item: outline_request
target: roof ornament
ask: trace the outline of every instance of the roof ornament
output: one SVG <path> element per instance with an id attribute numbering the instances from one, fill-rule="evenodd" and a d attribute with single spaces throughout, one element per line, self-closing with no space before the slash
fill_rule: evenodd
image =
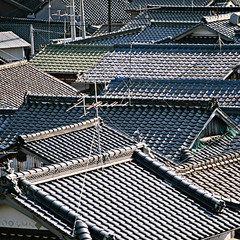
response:
<path id="1" fill-rule="evenodd" d="M 9 159 L 7 159 L 7 161 L 2 164 L 5 166 L 0 168 L 1 170 L 2 168 L 5 173 L 0 179 L 0 193 L 3 192 L 13 192 L 19 194 L 22 192 L 18 186 L 18 180 L 13 177 L 12 174 L 14 174 L 14 168 L 11 167 L 11 164 L 13 161 Z"/>
<path id="2" fill-rule="evenodd" d="M 7 161 L 5 162 L 3 162 L 3 166 L 5 167 L 1 167 L 5 173 L 5 175 L 12 174 L 14 173 L 14 168 L 11 168 L 11 163 L 14 161 L 7 158 Z"/>
<path id="3" fill-rule="evenodd" d="M 133 135 L 136 139 L 138 142 L 143 142 L 143 138 L 142 134 L 139 129 L 138 127 L 137 129 L 133 134 Z"/>
<path id="4" fill-rule="evenodd" d="M 212 98 L 209 102 L 208 105 L 208 109 L 211 111 L 219 107 L 218 100 L 216 98 Z"/>

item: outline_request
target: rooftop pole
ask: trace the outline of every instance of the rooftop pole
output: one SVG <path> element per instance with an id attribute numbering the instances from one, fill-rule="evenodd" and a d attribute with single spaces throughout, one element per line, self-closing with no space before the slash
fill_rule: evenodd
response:
<path id="1" fill-rule="evenodd" d="M 85 39 L 86 37 L 86 33 L 85 20 L 84 11 L 84 7 L 83 0 L 80 0 L 80 26 L 82 34 L 82 38 Z"/>
<path id="2" fill-rule="evenodd" d="M 112 30 L 112 19 L 111 21 L 112 17 L 112 13 L 111 4 L 111 0 L 108 0 L 108 18 L 109 32 L 113 31 Z"/>
<path id="3" fill-rule="evenodd" d="M 70 11 L 71 27 L 71 37 L 73 41 L 76 40 L 76 34 L 75 19 L 75 7 L 74 0 L 70 0 Z"/>

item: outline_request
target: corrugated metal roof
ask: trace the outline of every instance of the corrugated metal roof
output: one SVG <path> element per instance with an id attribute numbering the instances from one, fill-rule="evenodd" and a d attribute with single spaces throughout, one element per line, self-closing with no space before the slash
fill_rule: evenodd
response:
<path id="1" fill-rule="evenodd" d="M 11 48 L 22 47 L 30 47 L 31 45 L 27 42 L 19 37 L 19 36 L 15 34 L 11 31 L 7 31 L 9 32 L 0 32 L 0 48 L 3 49 Z"/>

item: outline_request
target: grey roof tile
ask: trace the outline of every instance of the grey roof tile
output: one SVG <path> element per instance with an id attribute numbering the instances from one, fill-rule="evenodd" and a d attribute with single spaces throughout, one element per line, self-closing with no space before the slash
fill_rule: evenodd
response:
<path id="1" fill-rule="evenodd" d="M 102 103 L 99 114 L 106 124 L 118 130 L 131 137 L 135 138 L 139 141 L 143 141 L 155 151 L 163 155 L 172 160 L 178 160 L 182 146 L 190 146 L 196 136 L 202 129 L 204 125 L 212 113 L 213 109 L 209 109 L 209 102 L 200 101 L 198 102 L 170 100 L 132 99 L 130 105 L 119 104 L 123 100 L 116 98 L 101 98 Z M 81 105 L 68 111 L 65 111 L 78 102 L 81 97 L 64 97 L 28 96 L 26 103 L 22 105 L 16 113 L 12 115 L 9 122 L 0 133 L 2 145 L 7 147 L 11 144 L 15 143 L 19 135 L 25 134 L 32 134 L 38 132 L 60 127 L 74 124 L 84 120 L 93 118 L 96 114 L 94 108 L 87 111 L 88 114 L 84 117 L 83 106 Z M 95 98 L 86 98 L 87 105 L 91 105 Z M 112 106 L 117 100 L 118 105 Z"/>
<path id="2" fill-rule="evenodd" d="M 176 99 L 195 100 L 204 100 L 215 98 L 218 100 L 220 106 L 239 106 L 239 97 L 240 87 L 239 80 L 229 79 L 222 80 L 216 79 L 170 79 L 162 80 L 142 79 L 138 79 L 132 78 L 130 82 L 130 93 L 132 97 L 136 97 L 155 98 L 159 99 L 168 98 Z M 124 78 L 116 78 L 111 81 L 106 90 L 102 91 L 101 94 L 103 96 L 109 96 L 114 97 L 127 98 L 129 94 L 129 80 Z"/>
<path id="3" fill-rule="evenodd" d="M 32 66 L 25 61 L 20 61 L 22 62 L 17 62 L 0 66 L 0 83 L 1 81 L 0 89 L 1 95 L 0 104 L 3 104 L 13 108 L 17 108 L 23 103 L 25 94 L 30 92 L 33 94 L 39 94 L 66 95 L 77 95 L 77 90 L 65 83 L 52 76 L 47 74 L 36 68 Z"/>
<path id="4" fill-rule="evenodd" d="M 87 24 L 92 25 L 100 25 L 104 24 L 108 22 L 108 1 L 96 0 L 87 0 L 89 1 L 84 1 L 84 11 L 86 22 Z M 113 0 L 111 1 L 112 7 L 112 22 L 115 23 L 124 23 L 128 22 L 131 18 L 129 14 L 125 11 L 126 6 L 129 4 L 128 0 L 124 1 L 125 0 Z M 80 12 L 80 2 L 79 0 L 75 0 L 75 11 L 78 16 Z M 62 0 L 66 5 L 70 6 L 70 0 Z"/>
<path id="5" fill-rule="evenodd" d="M 35 213 L 47 211 L 46 216 L 51 215 L 53 222 L 56 221 L 61 224 L 54 225 L 61 231 L 68 232 L 72 225 L 77 212 L 76 207 L 81 194 L 81 204 L 79 210 L 81 214 L 80 220 L 85 228 L 92 236 L 97 233 L 96 239 L 103 239 L 103 237 L 126 239 L 202 239 L 211 237 L 239 227 L 240 223 L 238 215 L 238 211 L 233 211 L 227 208 L 220 210 L 217 215 L 215 212 L 215 207 L 223 202 L 206 193 L 198 188 L 192 189 L 192 192 L 184 192 L 183 186 L 189 189 L 193 187 L 186 181 L 164 166 L 137 150 L 134 154 L 126 157 L 127 162 L 114 165 L 108 167 L 104 165 L 102 171 L 95 169 L 91 170 L 86 173 L 82 173 L 72 172 L 71 175 L 59 176 L 57 180 L 52 178 L 52 171 L 44 168 L 40 174 L 25 172 L 25 179 L 19 179 L 21 193 L 13 193 L 12 196 L 21 200 L 23 205 L 24 204 Z M 59 169 L 67 170 L 72 169 L 71 165 L 61 167 L 54 165 Z M 213 207 L 205 207 L 211 202 L 213 203 Z M 84 191 L 80 190 L 84 180 Z M 20 176 L 17 172 L 12 179 Z M 38 183 L 44 175 L 45 179 Z M 48 174 L 51 178 L 45 178 Z M 64 222 L 65 226 L 60 223 Z"/>
<path id="6" fill-rule="evenodd" d="M 137 142 L 121 133 L 106 125 L 100 120 L 100 126 L 99 131 L 95 126 L 99 121 L 92 119 L 92 120 L 83 122 L 81 123 L 62 127 L 57 129 L 53 129 L 41 132 L 28 135 L 22 135 L 18 138 L 23 148 L 40 157 L 49 163 L 53 163 L 76 159 L 90 155 L 97 155 L 101 152 L 106 152 L 112 149 L 118 149 L 132 145 Z M 99 150 L 98 140 L 100 136 L 100 148 Z"/>
<path id="7" fill-rule="evenodd" d="M 94 68 L 84 73 L 78 80 L 80 82 L 94 82 L 96 81 L 100 83 L 109 82 L 117 77 L 118 78 L 125 78 L 150 79 L 154 80 L 159 79 L 168 79 L 185 78 L 199 79 L 203 78 L 208 79 L 226 79 L 239 63 L 239 49 L 234 45 L 224 45 L 221 49 L 216 45 L 210 45 L 206 44 L 200 45 L 174 45 L 170 44 L 143 45 L 134 44 L 135 45 L 115 45 L 109 55 L 105 56 L 99 64 Z M 109 66 L 113 66 L 110 69 Z"/>
<path id="8" fill-rule="evenodd" d="M 211 1 L 207 0 L 197 0 L 193 1 L 189 0 L 181 1 L 183 0 L 174 0 L 170 2 L 171 1 L 163 0 L 148 0 L 147 2 L 144 0 L 134 0 L 125 8 L 130 11 L 136 10 L 135 11 L 143 10 L 142 9 L 146 8 L 146 3 L 148 7 L 153 6 L 182 6 L 180 7 L 185 6 L 208 6 Z"/>

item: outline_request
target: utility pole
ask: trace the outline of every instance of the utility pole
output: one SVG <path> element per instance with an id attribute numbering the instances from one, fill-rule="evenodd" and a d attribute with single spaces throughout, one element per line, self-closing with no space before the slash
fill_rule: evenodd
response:
<path id="1" fill-rule="evenodd" d="M 109 32 L 113 31 L 112 30 L 112 11 L 111 4 L 111 0 L 108 0 L 108 18 Z"/>
<path id="2" fill-rule="evenodd" d="M 76 34 L 75 19 L 75 7 L 74 0 L 70 0 L 70 11 L 71 27 L 71 37 L 73 41 L 76 40 Z"/>
<path id="3" fill-rule="evenodd" d="M 82 34 L 82 39 L 85 39 L 86 37 L 86 33 L 85 20 L 84 11 L 84 7 L 83 0 L 80 0 L 80 26 Z"/>
<path id="4" fill-rule="evenodd" d="M 33 26 L 34 25 L 30 24 L 30 34 L 31 48 L 31 55 L 35 54 L 34 53 L 34 31 Z"/>

